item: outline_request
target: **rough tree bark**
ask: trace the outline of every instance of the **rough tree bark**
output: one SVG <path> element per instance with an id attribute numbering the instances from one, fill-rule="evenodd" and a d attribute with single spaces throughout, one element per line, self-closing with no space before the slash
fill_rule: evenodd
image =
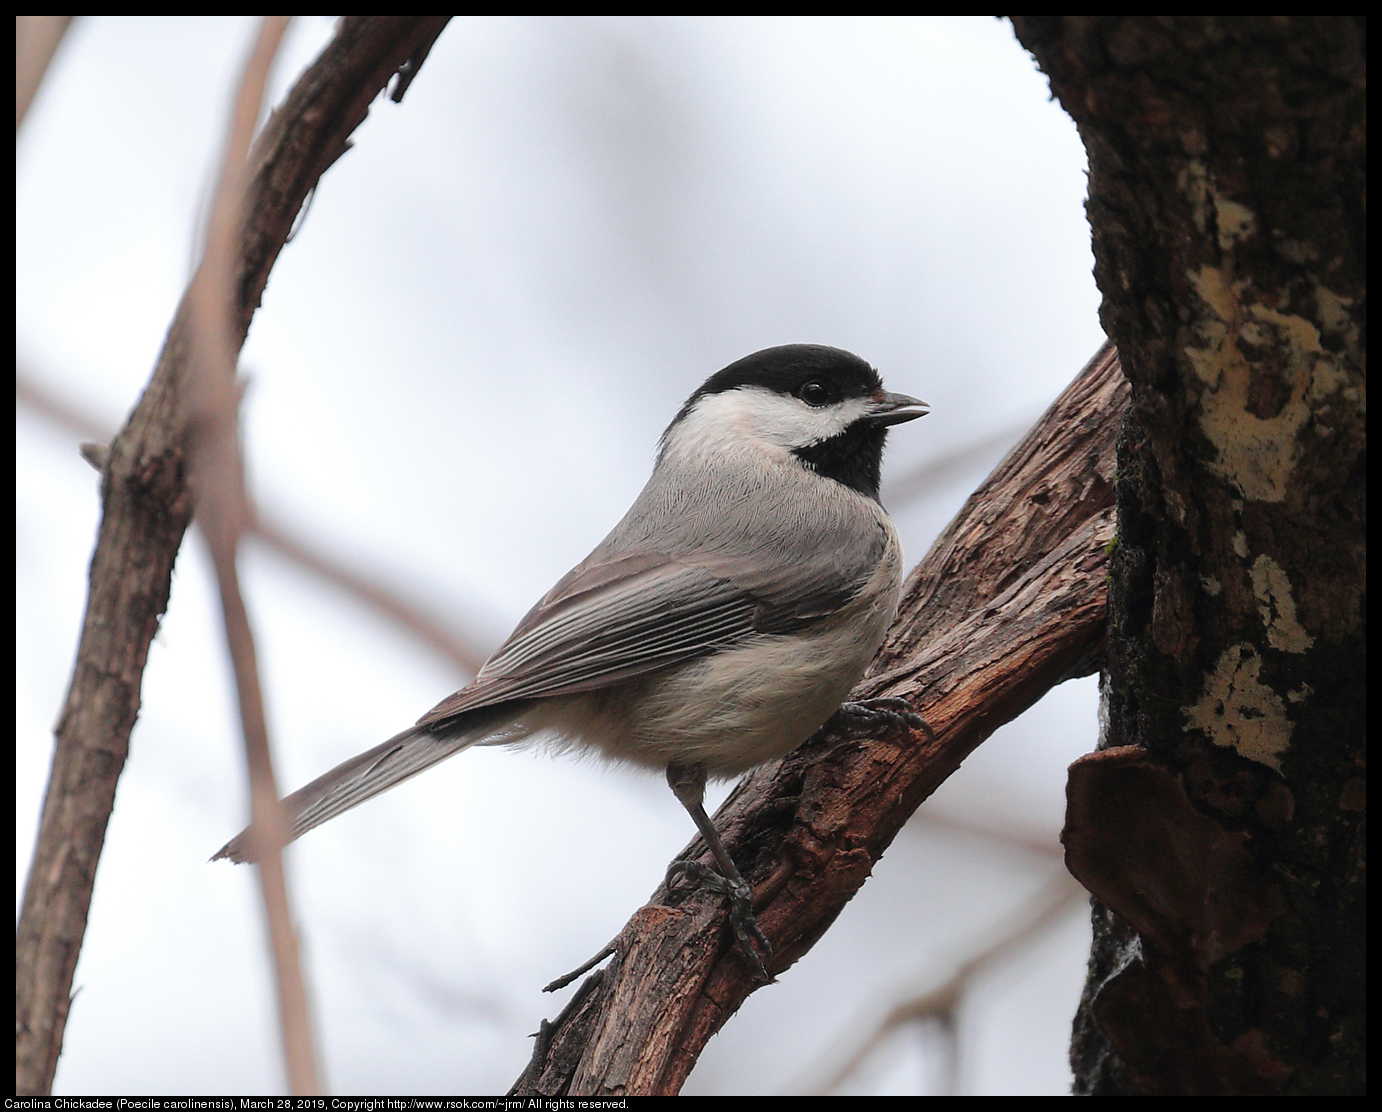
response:
<path id="1" fill-rule="evenodd" d="M 716 816 L 716 825 L 754 893 L 758 921 L 774 944 L 770 973 L 781 973 L 810 949 L 866 880 L 873 866 L 911 814 L 995 728 L 1014 718 L 1061 680 L 1093 672 L 1104 627 L 1106 550 L 1112 538 L 1113 444 L 1128 394 L 1114 350 L 1107 344 L 982 485 L 908 578 L 899 615 L 882 650 L 853 697 L 907 696 L 928 721 L 934 736 L 819 738 L 745 778 Z M 531 1062 L 512 1090 L 512 1095 L 675 1094 L 706 1043 L 758 985 L 731 943 L 723 899 L 705 889 L 669 892 L 664 884 L 621 932 L 611 964 L 586 980 L 554 1023 L 543 1022 Z M 699 858 L 707 853 L 699 838 L 681 855 Z"/>
<path id="2" fill-rule="evenodd" d="M 1364 380 L 1365 28 L 1361 17 L 1015 17 L 1014 26 L 1078 126 L 1089 155 L 1089 212 L 1105 330 L 1117 344 L 1133 393 L 1118 451 L 1118 533 L 1111 560 L 1102 751 L 1072 766 L 1065 838 L 1069 867 L 1094 894 L 1094 947 L 1072 1045 L 1076 1092 L 1094 1094 L 1362 1094 L 1364 1085 L 1364 783 L 1365 587 Z"/>
<path id="3" fill-rule="evenodd" d="M 16 934 L 16 1092 L 43 1095 L 51 1089 L 70 1004 L 71 983 L 84 935 L 97 864 L 139 704 L 143 669 L 169 595 L 172 568 L 192 511 L 186 483 L 183 414 L 189 331 L 185 299 L 171 326 L 148 388 L 107 453 L 102 475 L 102 520 L 89 574 L 89 597 L 72 680 L 57 731 L 54 757 Z M 333 40 L 262 130 L 253 148 L 235 300 L 234 347 L 242 344 L 274 263 L 305 200 L 321 176 L 349 147 L 349 135 L 364 119 L 375 96 L 398 74 L 397 100 L 450 17 L 346 17 Z"/>

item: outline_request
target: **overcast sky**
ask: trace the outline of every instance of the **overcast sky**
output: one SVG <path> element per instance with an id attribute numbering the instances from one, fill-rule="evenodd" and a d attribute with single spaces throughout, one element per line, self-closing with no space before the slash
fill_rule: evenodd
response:
<path id="1" fill-rule="evenodd" d="M 888 386 L 928 400 L 932 415 L 892 432 L 884 496 L 928 460 L 1031 423 L 1102 342 L 1083 205 L 1085 157 L 1074 128 L 1004 21 L 969 18 L 893 20 L 455 19 L 400 105 L 377 103 L 350 151 L 324 177 L 300 231 L 276 265 L 241 359 L 251 383 L 242 412 L 251 494 L 264 510 L 488 648 L 614 524 L 647 478 L 658 434 L 707 375 L 752 350 L 789 341 L 844 346 L 878 366 Z M 597 951 L 646 899 L 693 830 L 660 777 L 537 752 L 472 751 L 312 833 L 287 854 L 328 1082 L 334 1092 L 502 1092 L 524 1065 L 538 1021 L 564 1006 L 538 988 Z M 55 1093 L 282 1091 L 260 907 L 251 871 L 205 860 L 246 819 L 243 761 L 213 588 L 199 540 L 189 533 L 145 678 L 142 711 L 105 844 Z M 138 399 L 189 274 L 231 93 L 256 25 L 245 18 L 81 18 L 69 34 L 18 138 L 16 349 L 21 371 L 114 428 Z M 803 1085 L 904 992 L 939 982 L 1059 872 L 1059 859 L 924 821 L 947 816 L 1056 847 L 1066 765 L 1096 742 L 1096 690 L 1091 679 L 1066 685 L 980 749 L 921 811 L 823 942 L 776 985 L 757 993 L 708 1048 L 685 1091 L 775 1093 Z M 387 620 L 252 544 L 241 567 L 259 649 L 280 784 L 289 790 L 400 729 L 468 678 Z M 22 888 L 85 599 L 99 491 L 71 436 L 21 407 L 17 415 L 17 899 Z M 959 1011 L 960 1092 L 1065 1093 L 1068 1027 L 1082 982 L 1088 934 L 1083 908 L 976 982 Z M 860 1093 L 935 1092 L 943 1081 L 938 1037 L 914 1028 L 889 1039 L 845 1087 Z M 995 443 L 985 457 L 892 504 L 912 566 L 1004 449 Z M 294 24 L 274 78 L 276 101 L 330 36 L 330 22 L 310 16 Z"/>

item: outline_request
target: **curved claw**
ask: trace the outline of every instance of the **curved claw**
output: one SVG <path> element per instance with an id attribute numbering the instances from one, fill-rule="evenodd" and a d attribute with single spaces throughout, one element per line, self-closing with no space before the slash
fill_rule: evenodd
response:
<path id="1" fill-rule="evenodd" d="M 669 865 L 666 878 L 669 888 L 676 873 L 690 875 L 726 897 L 729 905 L 730 921 L 739 950 L 755 976 L 764 983 L 773 983 L 773 978 L 767 971 L 759 950 L 770 960 L 774 951 L 769 940 L 757 923 L 752 906 L 752 891 L 746 883 L 733 881 L 698 861 L 690 860 L 677 860 Z"/>
<path id="2" fill-rule="evenodd" d="M 880 697 L 842 703 L 832 717 L 836 723 L 871 730 L 882 729 L 895 732 L 914 729 L 922 730 L 930 739 L 935 737 L 929 726 L 921 716 L 916 714 L 907 700 L 897 697 Z"/>

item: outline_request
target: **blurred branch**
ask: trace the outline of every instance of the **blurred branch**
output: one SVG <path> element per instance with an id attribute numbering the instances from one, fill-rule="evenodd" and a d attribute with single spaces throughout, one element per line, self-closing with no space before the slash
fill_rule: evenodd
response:
<path id="1" fill-rule="evenodd" d="M 250 506 L 251 517 L 245 526 L 245 533 L 286 559 L 381 613 L 451 662 L 460 672 L 472 677 L 489 652 L 473 640 L 454 631 L 389 586 L 348 566 L 343 560 L 306 540 L 298 531 L 267 516 L 258 507 Z M 100 422 L 80 407 L 39 385 L 35 377 L 16 368 L 16 403 L 83 439 L 81 453 L 98 471 L 103 470 L 111 434 Z"/>
<path id="2" fill-rule="evenodd" d="M 851 1047 L 838 1056 L 838 1065 L 815 1068 L 807 1078 L 790 1086 L 788 1092 L 802 1094 L 829 1094 L 835 1092 L 873 1055 L 892 1032 L 905 1025 L 934 1021 L 942 1037 L 942 1053 L 946 1060 L 946 1078 L 937 1095 L 954 1095 L 955 1081 L 960 1075 L 955 1013 L 972 978 L 989 965 L 1038 936 L 1063 915 L 1068 906 L 1086 896 L 1083 888 L 1066 872 L 1061 844 L 1054 832 L 1048 840 L 1041 840 L 919 809 L 908 825 L 912 829 L 923 827 L 946 830 L 1058 861 L 1058 872 L 1030 902 L 987 932 L 996 940 L 959 964 L 942 985 L 898 1002 L 896 991 L 861 1009 L 864 1015 L 882 1017 L 873 1022 L 866 1035 L 853 1037 Z M 862 1025 L 852 1022 L 845 1030 L 851 1035 Z"/>
<path id="3" fill-rule="evenodd" d="M 265 17 L 241 83 L 210 215 L 205 255 L 189 289 L 190 346 L 184 399 L 188 476 L 198 525 L 208 545 L 218 582 L 227 641 L 235 676 L 251 794 L 250 840 L 255 849 L 278 995 L 281 1035 L 290 1091 L 298 1096 L 322 1093 L 296 936 L 293 928 L 282 857 L 288 830 L 274 775 L 252 629 L 238 582 L 237 553 L 243 526 L 251 517 L 245 494 L 238 431 L 237 344 L 232 329 L 234 260 L 244 221 L 246 162 L 268 75 L 288 25 L 288 17 Z"/>
<path id="4" fill-rule="evenodd" d="M 818 1080 L 809 1080 L 792 1090 L 804 1094 L 832 1094 L 859 1069 L 893 1031 L 906 1025 L 932 1021 L 953 1032 L 956 1022 L 956 1011 L 971 980 L 987 968 L 1035 941 L 1071 911 L 1085 906 L 1087 893 L 1063 868 L 1026 904 L 994 930 L 994 940 L 963 961 L 943 983 L 927 991 L 891 1005 L 881 1004 L 865 1010 L 883 1016 L 843 1054 L 838 1065 L 817 1074 Z M 953 1077 L 959 1073 L 952 1062 L 949 1072 Z"/>
<path id="5" fill-rule="evenodd" d="M 912 819 L 912 827 L 923 826 L 944 829 L 998 844 L 1006 849 L 1017 848 L 1033 854 L 1063 861 L 1064 853 L 1057 833 L 1053 832 L 1049 840 L 1042 840 L 1010 831 L 966 821 L 933 811 L 919 812 Z"/>
<path id="6" fill-rule="evenodd" d="M 20 127 L 55 54 L 74 17 L 70 16 L 16 16 L 16 130 Z"/>
<path id="7" fill-rule="evenodd" d="M 908 579 L 897 621 L 855 697 L 905 696 L 923 712 L 935 737 L 916 731 L 910 737 L 818 739 L 746 776 L 716 816 L 716 826 L 755 894 L 756 917 L 774 945 L 769 971 L 785 971 L 821 938 L 912 813 L 993 730 L 1020 714 L 1057 683 L 1095 670 L 1106 615 L 1106 567 L 1113 530 L 1114 439 L 1129 396 L 1115 350 L 1106 343 L 1030 432 L 975 492 Z M 708 889 L 673 895 L 664 884 L 624 928 L 611 963 L 585 980 L 559 1018 L 543 1027 L 531 1061 L 512 1089 L 513 1095 L 670 1094 L 678 1092 L 705 1044 L 758 985 L 730 941 L 724 900 Z M 706 850 L 698 840 L 682 854 L 698 859 Z"/>
<path id="8" fill-rule="evenodd" d="M 883 485 L 882 498 L 884 504 L 894 509 L 930 492 L 1015 445 L 1040 415 L 1034 414 L 1010 423 L 995 431 L 977 438 L 950 451 L 938 454 L 922 461 Z"/>
<path id="9" fill-rule="evenodd" d="M 71 684 L 58 728 L 53 763 L 16 933 L 16 1092 L 41 1095 L 50 1091 L 68 1014 L 72 978 L 84 934 L 96 869 L 139 702 L 141 682 L 149 646 L 167 602 L 173 563 L 191 514 L 182 426 L 190 349 L 189 298 L 183 298 L 149 384 L 122 432 L 111 442 L 102 477 L 103 516 L 89 574 L 90 591 Z M 308 193 L 328 167 L 347 149 L 349 136 L 367 115 L 370 103 L 403 65 L 424 55 L 450 17 L 369 17 L 343 17 L 335 36 L 262 129 L 249 158 L 245 226 L 234 253 L 228 349 L 238 353 L 273 264 Z"/>
<path id="10" fill-rule="evenodd" d="M 490 652 L 455 634 L 425 611 L 369 577 L 354 571 L 270 520 L 256 518 L 248 531 L 273 550 L 376 609 L 453 663 L 468 678 L 475 675 Z"/>

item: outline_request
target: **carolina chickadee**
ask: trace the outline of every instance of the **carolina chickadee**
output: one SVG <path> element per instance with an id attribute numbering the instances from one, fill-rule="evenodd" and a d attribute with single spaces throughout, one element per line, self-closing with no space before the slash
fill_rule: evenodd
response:
<path id="1" fill-rule="evenodd" d="M 541 732 L 636 764 L 660 769 L 708 842 L 724 876 L 697 865 L 681 865 L 727 891 L 740 946 L 760 977 L 768 979 L 748 935 L 770 956 L 771 948 L 753 920 L 749 892 L 701 805 L 706 776 L 731 777 L 792 751 L 838 711 L 875 721 L 916 721 L 899 699 L 840 706 L 879 648 L 898 606 L 903 573 L 901 542 L 877 495 L 886 428 L 927 414 L 926 403 L 884 390 L 877 371 L 853 353 L 818 345 L 788 345 L 755 352 L 716 373 L 689 397 L 661 438 L 652 477 L 622 520 L 597 548 L 542 598 L 470 683 L 385 743 L 343 763 L 283 800 L 292 839 L 471 745 L 515 744 Z M 238 862 L 251 859 L 247 829 L 215 854 Z"/>

